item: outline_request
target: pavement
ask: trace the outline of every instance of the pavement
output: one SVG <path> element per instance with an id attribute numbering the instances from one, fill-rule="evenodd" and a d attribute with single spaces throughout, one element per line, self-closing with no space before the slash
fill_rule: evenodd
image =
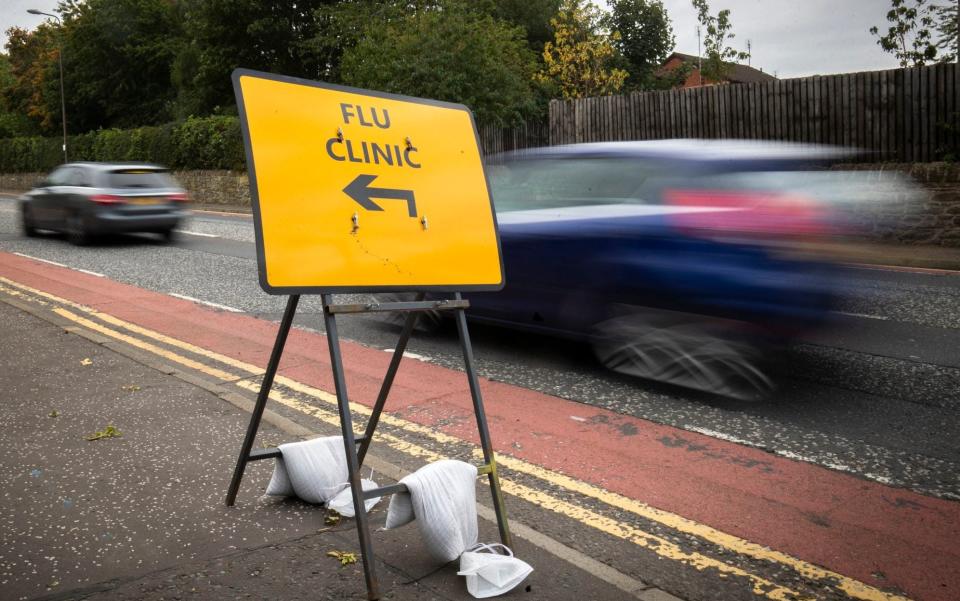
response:
<path id="1" fill-rule="evenodd" d="M 2 599 L 366 599 L 361 563 L 342 566 L 329 551 L 359 552 L 353 520 L 343 518 L 337 525 L 328 525 L 323 507 L 261 496 L 273 462 L 250 463 L 236 506 L 227 508 L 223 500 L 249 414 L 209 390 L 160 364 L 119 352 L 66 320 L 42 319 L 33 307 L 0 302 L 0 338 L 18 343 L 3 345 L 0 384 L 6 399 L 0 442 L 2 505 L 0 509 L 0 590 Z M 469 599 L 462 577 L 456 576 L 456 565 L 433 565 L 412 526 L 394 531 L 379 531 L 385 521 L 385 500 L 370 513 L 383 599 Z M 532 576 L 507 598 L 566 600 L 621 598 L 622 591 L 586 571 L 519 538 L 514 551 L 536 568 Z M 268 422 L 261 428 L 259 441 L 269 446 L 290 439 L 291 432 L 305 438 L 314 435 L 273 416 L 287 431 Z M 495 524 L 481 519 L 481 541 L 497 541 Z M 88 437 L 113 425 L 119 435 L 91 441 Z M 664 593 L 648 599 L 677 599 Z M 379 473 L 380 485 L 393 482 Z"/>

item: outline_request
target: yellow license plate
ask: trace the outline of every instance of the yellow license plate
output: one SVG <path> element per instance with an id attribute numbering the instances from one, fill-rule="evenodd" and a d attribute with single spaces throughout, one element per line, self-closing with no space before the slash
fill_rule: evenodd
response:
<path id="1" fill-rule="evenodd" d="M 141 197 L 139 198 L 130 198 L 128 201 L 129 204 L 140 205 L 150 205 L 161 204 L 164 199 L 157 197 Z"/>

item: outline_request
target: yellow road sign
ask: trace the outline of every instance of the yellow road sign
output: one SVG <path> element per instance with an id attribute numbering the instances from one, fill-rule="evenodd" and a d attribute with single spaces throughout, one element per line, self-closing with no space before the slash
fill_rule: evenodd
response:
<path id="1" fill-rule="evenodd" d="M 495 290 L 503 286 L 502 265 L 496 221 L 483 168 L 472 113 L 463 105 L 400 96 L 239 69 L 232 75 L 241 118 L 253 201 L 260 282 L 265 291 L 276 294 L 389 290 Z"/>

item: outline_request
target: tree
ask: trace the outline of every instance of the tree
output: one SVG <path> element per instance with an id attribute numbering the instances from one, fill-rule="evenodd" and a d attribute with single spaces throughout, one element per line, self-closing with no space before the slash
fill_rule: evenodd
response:
<path id="1" fill-rule="evenodd" d="M 955 60 L 960 61 L 960 26 L 960 2 L 949 5 L 937 7 L 938 23 L 936 29 L 938 35 L 936 44 L 939 51 L 943 52 L 942 62 L 949 62 Z"/>
<path id="2" fill-rule="evenodd" d="M 547 42 L 553 39 L 554 33 L 550 20 L 560 11 L 561 0 L 479 0 L 474 3 L 478 10 L 485 12 L 495 18 L 523 28 L 530 46 L 539 54 Z"/>
<path id="3" fill-rule="evenodd" d="M 301 0 L 294 2 L 279 0 L 181 0 L 180 5 L 186 36 L 190 41 L 182 46 L 172 68 L 179 90 L 182 115 L 195 114 L 228 113 L 235 111 L 235 102 L 230 75 L 235 68 L 242 67 L 314 79 L 321 78 L 324 72 L 320 58 L 308 41 L 316 35 L 318 24 L 313 12 L 331 0 Z"/>
<path id="4" fill-rule="evenodd" d="M 701 75 L 705 78 L 721 82 L 726 76 L 731 68 L 731 64 L 750 59 L 750 53 L 736 50 L 729 45 L 729 40 L 733 40 L 736 36 L 732 31 L 732 24 L 730 20 L 730 9 L 720 10 L 716 16 L 711 15 L 707 0 L 692 0 L 692 4 L 698 13 L 698 20 L 704 34 L 703 40 L 704 58 L 701 69 Z"/>
<path id="5" fill-rule="evenodd" d="M 890 24 L 885 35 L 881 35 L 878 26 L 871 27 L 869 32 L 878 38 L 877 42 L 885 52 L 894 54 L 901 67 L 922 66 L 937 59 L 938 49 L 931 32 L 936 24 L 936 15 L 937 7 L 926 0 L 891 0 L 891 8 L 886 15 L 886 19 Z"/>
<path id="6" fill-rule="evenodd" d="M 51 133 L 60 127 L 59 94 L 57 67 L 58 54 L 57 37 L 60 33 L 59 29 L 47 23 L 43 23 L 34 30 L 30 31 L 15 27 L 7 30 L 8 40 L 6 45 L 9 68 L 7 83 L 3 88 L 4 103 L 11 112 L 24 117 L 42 132 Z"/>
<path id="7" fill-rule="evenodd" d="M 0 54 L 0 138 L 35 135 L 39 132 L 35 124 L 30 121 L 26 113 L 14 108 L 8 96 L 13 94 L 18 81 L 13 74 L 13 66 L 9 56 L 5 54 Z"/>
<path id="8" fill-rule="evenodd" d="M 671 22 L 661 0 L 611 0 L 610 5 L 611 11 L 607 21 L 607 28 L 618 33 L 620 37 L 612 43 L 626 61 L 629 77 L 627 83 L 631 88 L 646 88 L 659 87 L 656 71 L 664 62 L 674 47 L 675 41 Z"/>
<path id="9" fill-rule="evenodd" d="M 470 9 L 465 2 L 443 2 L 442 8 L 413 11 L 401 19 L 387 23 L 369 22 L 357 44 L 344 51 L 341 67 L 341 79 L 346 84 L 396 93 L 464 103 L 471 108 L 479 121 L 484 123 L 509 124 L 523 119 L 535 108 L 531 80 L 535 65 L 534 55 L 529 49 L 522 30 Z"/>
<path id="10" fill-rule="evenodd" d="M 165 0 L 88 0 L 63 3 L 64 88 L 70 129 L 75 133 L 105 127 L 128 127 L 170 121 L 176 92 L 171 82 L 171 67 L 184 38 L 181 23 L 175 4 Z"/>
<path id="11" fill-rule="evenodd" d="M 602 26 L 602 14 L 596 6 L 587 0 L 564 0 L 561 10 L 551 22 L 554 30 L 554 40 L 546 43 L 543 52 L 544 67 L 536 74 L 536 81 L 553 88 L 564 98 L 576 98 L 614 94 L 622 88 L 628 73 L 616 65 L 618 57 L 614 44 L 620 37 L 616 32 L 607 33 Z"/>
<path id="12" fill-rule="evenodd" d="M 321 79 L 335 83 L 341 82 L 341 64 L 344 53 L 357 45 L 365 36 L 366 30 L 376 25 L 383 26 L 400 21 L 409 16 L 441 8 L 443 0 L 420 0 L 413 2 L 409 0 L 342 0 L 319 6 L 314 12 L 316 23 L 316 32 L 312 37 L 304 41 L 304 45 L 309 48 L 318 58 Z"/>

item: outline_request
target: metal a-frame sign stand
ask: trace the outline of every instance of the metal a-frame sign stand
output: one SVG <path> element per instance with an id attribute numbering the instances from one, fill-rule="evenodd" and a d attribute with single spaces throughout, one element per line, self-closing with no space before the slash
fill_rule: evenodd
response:
<path id="1" fill-rule="evenodd" d="M 251 183 L 261 285 L 270 293 L 290 291 L 285 309 L 229 487 L 225 504 L 234 506 L 247 462 L 281 457 L 280 449 L 252 449 L 302 292 L 320 294 L 361 551 L 369 600 L 381 598 L 364 500 L 407 490 L 401 483 L 365 491 L 361 487 L 361 469 L 419 314 L 426 311 L 452 312 L 456 322 L 484 460 L 477 472 L 487 476 L 502 542 L 512 546 L 496 464 L 475 367 L 465 313 L 470 303 L 456 290 L 493 290 L 502 286 L 502 259 L 485 177 L 473 183 L 482 189 L 486 205 L 474 203 L 477 213 L 464 222 L 461 212 L 442 205 L 447 195 L 434 194 L 439 201 L 430 205 L 431 189 L 443 189 L 442 168 L 395 179 L 410 190 L 371 188 L 367 185 L 382 174 L 394 176 L 393 172 L 376 173 L 377 157 L 386 161 L 387 142 L 363 142 L 362 151 L 348 145 L 343 126 L 376 127 L 389 130 L 389 110 L 414 122 L 422 109 L 431 117 L 450 120 L 450 127 L 436 127 L 440 137 L 426 140 L 441 146 L 457 138 L 449 134 L 466 116 L 476 145 L 476 129 L 468 109 L 458 105 L 395 96 L 239 69 L 232 76 L 240 110 Z M 407 288 L 416 292 L 416 301 L 355 304 L 335 304 L 332 293 L 403 290 L 391 279 L 398 270 L 392 262 L 363 263 L 371 249 L 365 246 L 351 269 L 370 269 L 368 281 L 352 284 L 355 273 L 319 273 L 311 266 L 300 272 L 301 263 L 288 257 L 303 258 L 302 238 L 285 239 L 285 231 L 295 230 L 301 220 L 325 225 L 331 216 L 325 213 L 297 215 L 295 224 L 264 217 L 261 184 L 293 176 L 283 169 L 297 169 L 286 162 L 274 164 L 258 155 L 257 147 L 268 147 L 267 159 L 297 147 L 303 137 L 283 131 L 285 126 L 302 127 L 302 119 L 317 119 L 314 107 L 327 105 L 343 123 L 325 143 L 326 154 L 318 157 L 329 161 L 335 188 L 327 192 L 337 199 L 333 207 L 353 202 L 370 211 L 385 211 L 370 198 L 407 200 L 408 211 L 397 211 L 398 217 L 379 215 L 388 241 L 399 231 L 415 245 L 429 228 L 423 205 L 436 216 L 434 223 L 460 223 L 449 239 L 439 238 L 438 252 L 457 255 L 464 237 L 482 236 L 467 242 L 471 249 L 487 247 L 489 251 L 470 265 L 424 272 L 420 278 L 426 285 Z M 398 311 L 407 316 L 363 435 L 354 434 L 336 316 Z M 404 146 L 394 143 L 389 166 L 420 168 L 427 162 L 407 136 Z M 490 238 L 475 224 L 488 216 L 492 226 L 494 247 L 489 249 Z M 458 148 L 461 159 L 447 148 L 434 155 L 472 161 L 478 159 Z M 337 172 L 348 157 L 365 173 Z M 359 210 L 352 213 L 350 235 L 355 237 L 359 228 Z M 377 102 L 383 108 L 365 111 L 358 101 Z M 275 121 L 284 108 L 296 115 L 287 121 Z M 311 103 L 310 113 L 300 113 L 305 98 Z M 270 280 L 274 272 L 280 272 L 280 286 Z M 458 286 L 452 282 L 469 282 L 474 278 L 481 283 Z M 410 217 L 416 217 L 416 229 L 410 229 Z M 267 245 L 280 251 L 265 253 Z M 463 222 L 474 229 L 464 232 Z M 364 243 L 375 246 L 376 237 Z M 343 247 L 353 249 L 353 239 Z M 435 298 L 445 293 L 453 298 Z M 412 251 L 422 256 L 423 248 Z"/>

